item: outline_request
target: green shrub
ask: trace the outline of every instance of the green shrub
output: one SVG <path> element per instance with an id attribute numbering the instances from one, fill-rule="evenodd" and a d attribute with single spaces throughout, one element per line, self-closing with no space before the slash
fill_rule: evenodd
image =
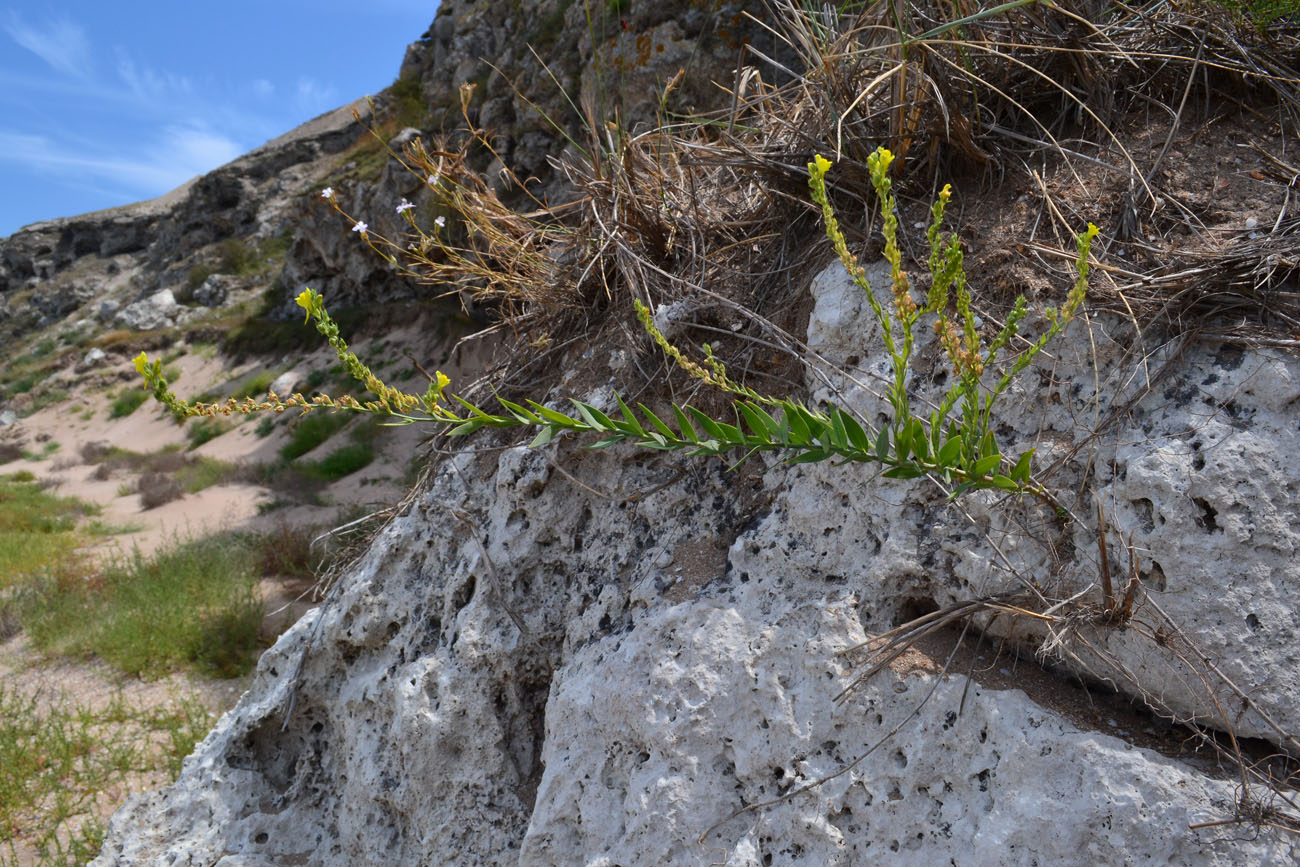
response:
<path id="1" fill-rule="evenodd" d="M 266 395 L 271 384 L 279 375 L 270 370 L 263 370 L 247 378 L 237 387 L 232 396 L 240 400 L 247 398 L 259 398 Z"/>
<path id="2" fill-rule="evenodd" d="M 374 448 L 368 443 L 354 443 L 339 448 L 320 460 L 300 463 L 299 467 L 308 477 L 327 482 L 333 482 L 345 477 L 369 465 L 375 458 Z"/>
<path id="3" fill-rule="evenodd" d="M 189 442 L 189 449 L 193 450 L 228 431 L 230 427 L 226 420 L 213 417 L 199 419 L 186 427 L 186 435 Z"/>
<path id="4" fill-rule="evenodd" d="M 292 427 L 289 440 L 280 450 L 280 456 L 287 460 L 293 460 L 315 449 L 348 423 L 350 419 L 345 413 L 318 413 L 314 412 L 302 418 Z"/>
<path id="5" fill-rule="evenodd" d="M 225 678 L 246 674 L 256 657 L 263 610 L 256 591 L 249 547 L 243 539 L 226 534 L 173 543 L 149 557 L 138 554 L 102 569 L 95 581 L 39 578 L 22 589 L 17 598 L 19 620 L 35 645 L 43 651 L 71 655 L 95 654 L 126 673 L 154 678 L 182 666 Z"/>
<path id="6" fill-rule="evenodd" d="M 207 278 L 219 272 L 214 267 L 205 263 L 200 263 L 191 267 L 187 275 L 186 286 L 190 293 L 201 287 Z"/>
<path id="7" fill-rule="evenodd" d="M 148 392 L 140 389 L 127 387 L 123 389 L 113 400 L 110 405 L 109 418 L 114 419 L 125 417 L 130 415 L 149 398 Z"/>

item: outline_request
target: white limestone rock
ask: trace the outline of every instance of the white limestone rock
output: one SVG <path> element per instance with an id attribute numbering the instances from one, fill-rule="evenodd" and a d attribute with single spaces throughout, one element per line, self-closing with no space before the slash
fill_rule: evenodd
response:
<path id="1" fill-rule="evenodd" d="M 122 327 L 138 331 L 161 329 L 175 325 L 184 313 L 184 309 L 176 300 L 170 289 L 165 289 L 126 306 L 114 315 L 115 323 Z"/>
<path id="2" fill-rule="evenodd" d="M 1076 725 L 1017 690 L 997 690 L 907 667 L 879 672 L 843 705 L 833 699 L 855 672 L 839 652 L 897 623 L 919 604 L 943 604 L 1017 586 L 1000 563 L 1055 593 L 1071 593 L 1097 578 L 1087 527 L 1070 528 L 1054 571 L 1044 569 L 1043 523 L 1031 507 L 976 494 L 954 505 L 928 483 L 876 479 L 854 467 L 750 465 L 729 474 L 723 462 L 649 457 L 626 446 L 588 453 L 564 439 L 546 454 L 517 447 L 445 460 L 424 497 L 386 529 L 321 610 L 298 623 L 262 659 L 250 691 L 196 750 L 172 788 L 132 798 L 112 820 L 98 865 L 399 864 L 698 864 L 1029 863 L 1292 864 L 1300 855 L 1292 836 L 1192 825 L 1232 815 L 1236 781 Z M 1161 563 L 1164 589 L 1148 564 L 1144 588 L 1276 722 L 1295 723 L 1296 575 L 1288 559 L 1297 488 L 1284 459 L 1294 449 L 1294 362 L 1262 353 L 1233 358 L 1192 345 L 1171 377 L 1126 412 L 1122 423 L 1051 477 L 1066 491 L 1079 482 L 1085 460 L 1120 533 L 1132 532 L 1143 564 Z M 1002 442 L 1060 457 L 1135 386 L 1121 324 L 1096 318 L 1092 342 L 1078 328 L 1009 395 Z M 867 389 L 882 357 L 831 272 L 815 282 L 814 349 L 850 368 Z M 1204 701 L 1138 629 L 1079 624 L 1133 670 L 1140 686 L 1190 714 Z M 934 393 L 946 364 L 923 342 L 915 384 L 919 400 Z M 815 790 L 732 817 L 734 813 L 848 768 Z M 1268 738 L 1268 722 L 1248 713 L 1233 723 Z M 1099 372 L 1080 359 L 1095 341 Z"/>

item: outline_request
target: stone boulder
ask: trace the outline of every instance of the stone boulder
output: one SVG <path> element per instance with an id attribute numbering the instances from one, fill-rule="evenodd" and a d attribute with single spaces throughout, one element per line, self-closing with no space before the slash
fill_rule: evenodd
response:
<path id="1" fill-rule="evenodd" d="M 225 304 L 231 289 L 236 283 L 235 279 L 227 275 L 213 274 L 206 278 L 202 284 L 193 291 L 193 300 L 203 306 L 211 308 L 219 307 Z"/>
<path id="2" fill-rule="evenodd" d="M 117 312 L 114 317 L 114 321 L 118 326 L 137 331 L 153 330 L 170 327 L 176 324 L 185 312 L 183 307 L 178 303 L 170 289 L 164 289 L 129 305 Z"/>
<path id="3" fill-rule="evenodd" d="M 1179 753 L 1177 728 L 1156 753 L 1119 724 L 1077 715 L 1049 690 L 1024 693 L 1029 663 L 1006 656 L 1004 683 L 986 685 L 988 662 L 947 671 L 945 654 L 915 649 L 836 700 L 863 669 L 849 649 L 933 607 L 1031 589 L 1076 607 L 1055 656 L 1062 685 L 1090 675 L 1146 696 L 1176 716 L 1285 744 L 1297 725 L 1300 601 L 1291 534 L 1300 526 L 1300 470 L 1283 459 L 1296 451 L 1294 416 L 1300 361 L 1275 353 L 1186 346 L 1166 389 L 1143 392 L 1132 376 L 1136 341 L 1119 320 L 1094 317 L 1092 335 L 1081 321 L 1009 393 L 998 432 L 1007 447 L 1037 445 L 1057 491 L 1079 485 L 1107 501 L 1116 539 L 1132 536 L 1142 583 L 1132 621 L 1107 624 L 1083 606 L 1098 603 L 1095 530 L 1084 508 L 1062 545 L 1059 526 L 1029 504 L 978 493 L 953 501 L 929 480 L 891 481 L 852 465 L 786 465 L 757 456 L 741 468 L 679 456 L 654 461 L 629 446 L 591 453 L 564 439 L 541 450 L 468 451 L 445 460 L 420 498 L 388 526 L 320 608 L 300 621 L 262 658 L 249 691 L 186 762 L 173 787 L 130 799 L 112 820 L 98 865 L 155 863 L 474 864 L 1044 864 L 1153 863 L 1182 865 L 1291 864 L 1300 854 L 1293 836 L 1213 823 L 1234 815 L 1239 782 Z M 837 265 L 814 280 L 809 346 L 841 367 L 808 382 L 874 418 L 876 375 L 888 367 L 859 293 Z M 947 362 L 923 339 L 913 382 L 920 404 L 941 393 Z M 1245 704 L 1220 681 L 1201 684 L 1177 653 L 1194 643 L 1251 699 Z M 1002 616 L 975 624 L 1031 657 L 1046 637 Z M 1125 407 L 1122 420 L 1094 442 L 1088 436 L 1111 407 Z M 1150 627 L 1164 618 L 1183 632 L 1158 640 Z M 583 397 L 607 404 L 608 388 Z"/>

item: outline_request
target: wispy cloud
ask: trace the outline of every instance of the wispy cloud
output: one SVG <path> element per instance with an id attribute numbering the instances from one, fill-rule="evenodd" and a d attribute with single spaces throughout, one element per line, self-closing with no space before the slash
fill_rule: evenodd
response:
<path id="1" fill-rule="evenodd" d="M 318 113 L 336 107 L 337 103 L 333 87 L 321 84 L 310 77 L 299 77 L 296 92 L 296 99 L 299 110 L 310 113 Z"/>
<path id="2" fill-rule="evenodd" d="M 266 79 L 262 78 L 258 78 L 253 81 L 251 85 L 254 94 L 261 98 L 269 98 L 274 95 L 275 87 L 273 83 Z"/>
<path id="3" fill-rule="evenodd" d="M 145 100 L 155 100 L 166 97 L 192 94 L 193 86 L 189 78 L 168 73 L 159 73 L 144 65 L 138 66 L 128 52 L 119 46 L 115 48 L 116 68 L 119 76 L 134 95 Z"/>
<path id="4" fill-rule="evenodd" d="M 232 160 L 245 150 L 243 146 L 219 134 L 198 126 L 166 127 L 156 139 L 127 153 L 71 147 L 43 136 L 0 131 L 0 162 L 17 163 L 28 171 L 47 175 L 71 184 L 89 184 L 122 190 L 128 196 L 146 198 L 162 194 L 193 177 Z"/>
<path id="5" fill-rule="evenodd" d="M 3 28 L 16 43 L 40 57 L 55 70 L 70 76 L 83 79 L 89 78 L 92 72 L 91 49 L 83 29 L 65 16 L 48 21 L 43 28 L 26 24 L 18 13 L 10 10 Z"/>

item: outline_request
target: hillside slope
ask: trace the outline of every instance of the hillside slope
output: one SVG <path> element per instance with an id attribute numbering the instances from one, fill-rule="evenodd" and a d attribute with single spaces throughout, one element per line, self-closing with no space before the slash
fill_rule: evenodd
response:
<path id="1" fill-rule="evenodd" d="M 1031 447 L 1045 498 L 956 490 L 942 473 L 887 479 L 868 463 L 785 463 L 771 452 L 703 459 L 559 438 L 536 449 L 512 432 L 442 440 L 429 476 L 326 597 L 262 656 L 251 688 L 190 757 L 174 786 L 131 799 L 114 818 L 97 864 L 673 864 L 1050 863 L 1289 864 L 1300 858 L 1297 761 L 1300 757 L 1300 473 L 1291 457 L 1300 445 L 1300 299 L 1289 143 L 1297 130 L 1300 21 L 1251 22 L 1219 4 L 1030 4 L 953 21 L 947 3 L 810 11 L 797 4 L 445 2 L 376 120 L 386 140 L 424 137 L 505 228 L 465 232 L 476 279 L 459 285 L 501 321 L 503 354 L 479 400 L 499 393 L 564 408 L 575 397 L 613 415 L 618 395 L 662 409 L 677 401 L 727 419 L 728 402 L 667 360 L 630 313 L 639 300 L 691 358 L 704 340 L 746 384 L 852 410 L 865 428 L 888 427 L 893 360 L 866 296 L 830 251 L 804 168 L 817 152 L 834 159 L 830 197 L 873 286 L 891 285 L 867 161 L 881 141 L 896 150 L 897 236 L 919 297 L 926 286 L 930 192 L 954 180 L 953 217 L 974 298 L 966 341 L 991 340 L 1008 318 L 1039 334 L 1073 282 L 1074 232 L 1099 223 L 1087 311 L 1010 382 L 990 434 L 1012 459 Z M 299 214 L 281 276 L 347 306 L 420 294 L 364 248 L 327 207 Z M 336 185 L 341 207 L 390 237 L 402 229 L 391 202 L 439 205 L 440 182 L 357 151 L 311 181 Z M 963 370 L 946 331 L 924 328 L 902 386 L 925 420 Z M 494 295 L 525 259 L 547 283 Z M 464 95 L 476 136 L 442 138 Z M 555 83 L 526 52 L 530 42 L 556 61 Z M 291 309 L 284 284 L 263 309 L 276 317 Z M 556 82 L 587 118 L 567 115 Z M 528 105 L 570 120 L 550 127 Z"/>

